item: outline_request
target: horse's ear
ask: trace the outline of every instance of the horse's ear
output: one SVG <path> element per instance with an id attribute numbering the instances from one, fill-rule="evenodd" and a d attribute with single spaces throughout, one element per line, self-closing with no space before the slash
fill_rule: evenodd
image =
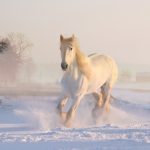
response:
<path id="1" fill-rule="evenodd" d="M 60 41 L 63 41 L 64 38 L 62 34 L 60 36 Z"/>
<path id="2" fill-rule="evenodd" d="M 75 35 L 73 33 L 72 35 L 72 39 L 74 40 L 75 39 Z"/>

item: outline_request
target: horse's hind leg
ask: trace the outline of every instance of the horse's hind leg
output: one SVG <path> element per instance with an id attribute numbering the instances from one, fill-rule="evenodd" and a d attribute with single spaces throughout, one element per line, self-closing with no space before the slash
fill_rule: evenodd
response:
<path id="1" fill-rule="evenodd" d="M 96 103 L 92 111 L 92 116 L 96 119 L 100 114 L 102 109 L 101 109 L 103 105 L 103 96 L 101 92 L 100 93 L 96 92 L 92 93 L 92 94 L 94 97 L 96 101 Z"/>
<path id="2" fill-rule="evenodd" d="M 103 99 L 103 105 L 107 113 L 108 111 L 109 113 L 110 107 L 110 102 L 111 88 L 109 83 L 110 82 L 106 83 L 101 87 L 101 91 Z"/>
<path id="3" fill-rule="evenodd" d="M 96 103 L 95 108 L 98 108 L 102 106 L 103 102 L 102 93 L 99 93 L 96 92 L 92 93 L 92 94 L 96 100 Z"/>

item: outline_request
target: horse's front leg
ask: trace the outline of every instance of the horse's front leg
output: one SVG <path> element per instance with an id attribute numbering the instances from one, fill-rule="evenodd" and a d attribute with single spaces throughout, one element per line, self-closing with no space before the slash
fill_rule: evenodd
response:
<path id="1" fill-rule="evenodd" d="M 74 97 L 73 101 L 74 99 L 74 103 L 73 104 L 67 113 L 66 115 L 66 119 L 65 124 L 67 127 L 71 127 L 72 123 L 73 119 L 74 120 L 76 112 L 81 100 L 82 99 L 84 95 L 82 95 Z"/>
<path id="2" fill-rule="evenodd" d="M 63 96 L 63 98 L 61 98 L 57 106 L 58 113 L 59 113 L 63 122 L 66 120 L 66 114 L 63 110 L 69 98 L 68 96 Z"/>

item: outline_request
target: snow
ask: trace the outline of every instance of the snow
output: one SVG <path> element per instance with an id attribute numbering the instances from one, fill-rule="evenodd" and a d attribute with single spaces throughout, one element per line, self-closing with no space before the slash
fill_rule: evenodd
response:
<path id="1" fill-rule="evenodd" d="M 86 96 L 82 102 L 78 110 L 76 118 L 72 128 L 65 128 L 61 123 L 59 117 L 56 112 L 55 109 L 57 102 L 59 92 L 54 93 L 50 95 L 40 96 L 29 96 L 25 95 L 13 96 L 0 96 L 0 150 L 19 149 L 24 150 L 28 149 L 45 150 L 99 150 L 142 150 L 150 150 L 150 116 L 149 118 L 150 110 L 150 92 L 142 90 L 143 91 L 137 90 L 113 89 L 113 95 L 116 99 L 111 101 L 111 109 L 109 114 L 107 114 L 102 111 L 99 116 L 96 122 L 92 119 L 91 112 L 93 105 L 93 98 L 90 96 Z"/>

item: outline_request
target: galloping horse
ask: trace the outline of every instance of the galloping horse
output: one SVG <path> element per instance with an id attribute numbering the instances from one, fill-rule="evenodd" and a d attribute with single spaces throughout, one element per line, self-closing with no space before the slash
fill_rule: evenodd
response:
<path id="1" fill-rule="evenodd" d="M 92 93 L 96 100 L 95 108 L 94 106 L 93 110 L 93 116 L 98 109 L 104 108 L 107 112 L 109 111 L 110 99 L 110 94 L 113 86 L 116 81 L 118 76 L 118 72 L 117 65 L 113 59 L 111 57 L 94 53 L 88 56 L 84 55 L 80 50 L 80 49 L 77 38 L 73 35 L 68 38 L 64 38 L 61 34 L 60 37 L 60 45 L 61 57 L 62 61 L 61 63 L 61 67 L 64 72 L 64 73 L 63 77 L 61 81 L 63 89 L 62 92 L 61 98 L 58 104 L 57 108 L 64 123 L 67 127 L 70 127 L 73 120 L 75 116 L 76 112 L 81 100 L 84 96 L 84 95 Z M 64 108 L 69 98 L 73 99 L 72 100 L 72 104 L 68 112 L 64 112 Z"/>

